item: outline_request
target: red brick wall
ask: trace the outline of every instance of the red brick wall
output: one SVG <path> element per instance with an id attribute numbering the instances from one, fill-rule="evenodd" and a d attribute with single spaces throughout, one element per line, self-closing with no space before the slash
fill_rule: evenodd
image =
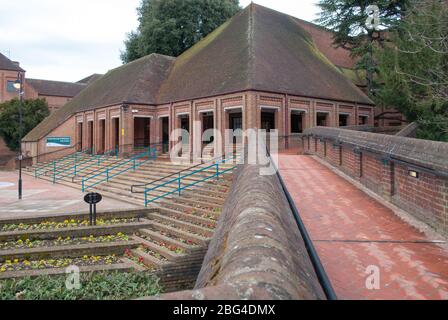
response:
<path id="1" fill-rule="evenodd" d="M 333 141 L 327 139 L 327 157 L 324 157 L 324 139 L 320 140 L 314 137 L 310 137 L 310 146 L 308 146 L 308 138 L 306 135 L 303 139 L 306 153 L 315 155 L 342 171 L 382 197 L 423 221 L 441 233 L 448 234 L 448 179 L 416 169 L 391 161 L 383 160 L 383 155 L 356 151 L 351 145 L 342 145 L 342 165 L 340 165 L 339 146 L 335 147 Z M 408 172 L 412 169 L 418 172 L 419 178 L 411 177 Z M 316 153 L 314 144 L 316 140 L 318 148 Z"/>
<path id="2" fill-rule="evenodd" d="M 362 170 L 363 174 L 360 180 L 363 184 L 374 191 L 378 193 L 382 193 L 382 167 L 383 165 L 380 159 L 378 159 L 371 155 L 364 153 L 361 165 L 362 165 Z"/>
<path id="3" fill-rule="evenodd" d="M 392 198 L 392 202 L 408 211 L 415 213 L 421 219 L 425 221 L 434 227 L 440 226 L 444 226 L 446 231 L 447 226 L 448 204 L 448 180 L 440 178 L 434 175 L 422 172 L 419 172 L 419 178 L 414 178 L 409 175 L 407 166 L 399 165 L 395 165 L 395 186 Z"/>

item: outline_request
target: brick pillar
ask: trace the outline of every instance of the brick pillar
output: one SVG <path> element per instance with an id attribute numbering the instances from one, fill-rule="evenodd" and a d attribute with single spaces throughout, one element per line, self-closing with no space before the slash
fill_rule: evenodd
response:
<path id="1" fill-rule="evenodd" d="M 394 192 L 394 163 L 388 159 L 382 159 L 381 162 L 382 162 L 381 183 L 382 196 L 388 200 L 391 200 L 392 197 Z"/>
<path id="2" fill-rule="evenodd" d="M 363 176 L 362 167 L 363 156 L 361 150 L 358 148 L 354 148 L 353 152 L 354 154 L 354 171 L 355 177 L 353 178 L 359 179 Z"/>

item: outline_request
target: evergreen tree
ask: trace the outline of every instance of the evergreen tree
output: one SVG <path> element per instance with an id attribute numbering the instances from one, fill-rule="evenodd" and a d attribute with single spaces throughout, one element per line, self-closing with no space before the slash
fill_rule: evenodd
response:
<path id="1" fill-rule="evenodd" d="M 121 55 L 122 62 L 126 63 L 152 53 L 156 53 L 168 55 L 176 57 L 191 47 L 237 13 L 240 9 L 238 0 L 142 0 L 141 6 L 138 8 L 139 20 L 139 26 L 137 30 L 129 33 L 125 42 L 126 49 Z"/>
<path id="2" fill-rule="evenodd" d="M 448 141 L 448 7 L 445 1 L 439 0 L 412 0 L 412 5 L 406 14 L 398 29 L 390 34 L 390 43 L 382 50 L 377 50 L 375 54 L 379 64 L 380 76 L 384 83 L 377 96 L 376 103 L 388 106 L 393 106 L 405 114 L 410 121 L 418 121 L 421 127 L 417 135 L 421 138 L 433 140 Z"/>
<path id="3" fill-rule="evenodd" d="M 17 151 L 19 148 L 19 141 L 20 137 L 19 126 L 19 101 L 17 98 L 0 104 L 0 136 L 2 136 L 10 150 Z M 23 137 L 49 115 L 49 111 L 47 103 L 44 99 L 31 99 L 24 101 L 22 108 L 23 129 L 22 136 Z"/>
<path id="4" fill-rule="evenodd" d="M 368 89 L 369 93 L 373 94 L 374 86 L 374 75 L 376 71 L 376 64 L 373 58 L 373 51 L 375 47 L 381 47 L 386 39 L 386 33 L 396 27 L 404 12 L 409 1 L 405 0 L 319 0 L 318 5 L 322 10 L 319 18 L 315 21 L 334 32 L 334 43 L 336 47 L 342 47 L 351 51 L 353 56 L 360 58 L 356 69 L 365 70 L 367 78 Z M 379 8 L 378 15 L 379 20 L 376 28 L 369 27 L 367 21 L 370 16 L 373 12 L 366 11 L 371 5 L 375 5 Z"/>

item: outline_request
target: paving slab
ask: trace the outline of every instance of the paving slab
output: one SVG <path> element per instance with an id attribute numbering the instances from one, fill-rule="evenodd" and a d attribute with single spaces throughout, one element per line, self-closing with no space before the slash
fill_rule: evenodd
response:
<path id="1" fill-rule="evenodd" d="M 429 236 L 399 217 L 390 209 L 310 156 L 287 153 L 279 153 L 279 166 L 281 174 L 306 226 L 339 299 L 353 299 L 357 300 L 370 299 L 380 300 L 419 299 L 448 299 L 448 252 L 446 239 L 440 236 L 436 237 Z"/>
<path id="2" fill-rule="evenodd" d="M 79 190 L 58 184 L 53 184 L 47 181 L 34 178 L 28 175 L 23 175 L 23 199 L 18 201 L 17 183 L 18 177 L 18 173 L 13 171 L 0 171 L 0 218 L 27 216 L 31 214 L 52 214 L 78 212 L 85 212 L 89 210 L 88 206 L 83 200 L 84 194 Z M 96 206 L 98 211 L 111 210 L 121 210 L 143 208 L 137 204 L 134 205 L 111 198 L 104 197 L 102 202 Z"/>

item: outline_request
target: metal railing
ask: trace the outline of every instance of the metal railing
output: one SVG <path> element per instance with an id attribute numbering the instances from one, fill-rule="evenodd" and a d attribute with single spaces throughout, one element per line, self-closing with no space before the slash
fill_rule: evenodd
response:
<path id="1" fill-rule="evenodd" d="M 182 175 L 186 170 L 191 170 L 191 168 L 178 172 L 177 177 L 165 182 L 162 182 L 155 186 L 147 189 L 146 186 L 152 185 L 161 181 L 159 180 L 146 185 L 144 192 L 145 198 L 144 202 L 146 207 L 150 204 L 160 199 L 162 199 L 174 194 L 181 196 L 182 192 L 199 184 L 210 180 L 214 178 L 218 180 L 220 176 L 235 169 L 236 165 L 229 168 L 224 167 L 225 164 L 229 163 L 234 163 L 237 158 L 235 154 L 231 157 L 227 158 L 222 158 L 218 160 L 213 160 L 214 163 L 203 168 L 197 169 L 190 173 Z M 150 199 L 150 193 L 156 191 L 163 194 L 151 197 Z M 172 190 L 164 192 L 158 190 L 162 188 L 172 188 Z M 191 177 L 201 176 L 199 179 L 192 181 Z M 198 167 L 205 164 L 202 164 L 194 167 Z M 189 182 L 185 182 L 185 180 L 189 180 Z M 166 179 L 165 177 L 160 180 Z"/>
<path id="2" fill-rule="evenodd" d="M 109 182 L 113 178 L 130 170 L 135 170 L 142 165 L 149 161 L 157 159 L 157 148 L 149 148 L 148 151 L 133 157 L 132 158 L 113 167 L 108 167 L 104 170 L 92 176 L 87 177 L 82 177 L 82 192 L 85 192 L 88 188 L 92 188 L 104 182 Z M 88 185 L 88 182 L 99 177 L 103 177 L 104 178 L 94 181 L 92 184 Z M 142 160 L 146 158 L 146 160 Z"/>
<path id="3" fill-rule="evenodd" d="M 54 172 L 58 164 L 64 162 L 64 165 L 63 165 L 57 169 L 64 169 L 70 165 L 65 163 L 65 162 L 69 160 L 74 159 L 76 162 L 76 159 L 87 154 L 90 150 L 90 148 L 86 149 L 72 153 L 63 157 L 63 158 L 56 160 L 39 167 L 36 167 L 34 171 L 34 177 L 37 178 L 40 176 L 45 175 L 49 172 Z"/>
<path id="4" fill-rule="evenodd" d="M 82 172 L 87 169 L 91 169 L 92 165 L 96 165 L 100 167 L 102 162 L 110 159 L 110 157 L 115 156 L 118 160 L 118 146 L 115 148 L 105 152 L 102 154 L 92 155 L 85 160 L 80 162 L 75 158 L 73 166 L 67 166 L 62 170 L 58 170 L 58 172 L 53 172 L 53 183 L 56 183 L 56 180 L 66 178 L 72 176 L 72 181 Z M 62 172 L 64 174 L 59 174 Z"/>

